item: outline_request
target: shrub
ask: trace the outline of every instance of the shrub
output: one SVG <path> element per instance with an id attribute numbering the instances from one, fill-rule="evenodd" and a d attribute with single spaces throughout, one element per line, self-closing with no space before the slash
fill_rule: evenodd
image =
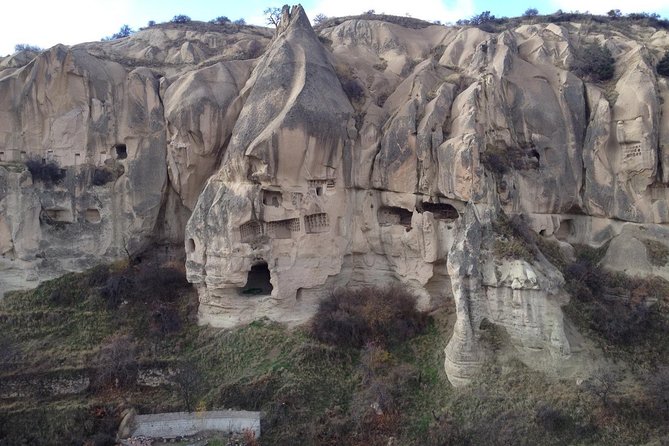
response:
<path id="1" fill-rule="evenodd" d="M 133 34 L 135 31 L 130 28 L 127 24 L 123 24 L 117 33 L 114 33 L 111 37 L 112 40 L 123 38 L 127 37 Z"/>
<path id="2" fill-rule="evenodd" d="M 104 300 L 109 308 L 114 308 L 119 306 L 123 300 L 127 300 L 133 292 L 134 286 L 134 280 L 126 275 L 117 273 L 108 277 L 104 286 L 100 290 L 100 295 Z"/>
<path id="3" fill-rule="evenodd" d="M 356 78 L 350 68 L 339 66 L 336 69 L 336 73 L 343 90 L 351 102 L 359 102 L 363 100 L 365 96 L 364 88 Z"/>
<path id="4" fill-rule="evenodd" d="M 59 165 L 56 161 L 48 161 L 37 158 L 30 158 L 24 163 L 31 174 L 34 181 L 40 181 L 45 184 L 58 184 L 65 178 L 66 174 L 65 169 L 61 169 Z"/>
<path id="5" fill-rule="evenodd" d="M 245 26 L 246 24 L 246 23 L 245 19 L 241 18 L 240 18 L 232 22 L 236 25 L 241 26 Z"/>
<path id="6" fill-rule="evenodd" d="M 558 432 L 564 430 L 573 423 L 569 415 L 563 413 L 558 409 L 556 409 L 546 404 L 538 406 L 535 417 L 535 422 L 543 429 L 550 432 Z"/>
<path id="7" fill-rule="evenodd" d="M 427 315 L 415 309 L 415 296 L 399 286 L 395 285 L 384 288 L 367 287 L 354 289 L 339 289 L 320 303 L 311 327 L 312 336 L 324 343 L 359 348 L 367 343 L 372 342 L 387 346 L 396 344 L 419 333 L 426 327 Z"/>
<path id="8" fill-rule="evenodd" d="M 115 174 L 110 169 L 106 168 L 96 167 L 93 172 L 91 181 L 93 185 L 97 186 L 101 186 L 111 182 L 115 180 Z"/>
<path id="9" fill-rule="evenodd" d="M 318 25 L 327 21 L 328 17 L 321 13 L 319 13 L 314 17 L 313 21 L 315 25 Z"/>
<path id="10" fill-rule="evenodd" d="M 528 8 L 523 14 L 524 17 L 536 17 L 538 14 L 538 10 L 535 8 Z"/>
<path id="11" fill-rule="evenodd" d="M 648 259 L 652 265 L 661 267 L 666 265 L 669 260 L 669 248 L 664 244 L 656 240 L 644 239 L 643 242 L 646 248 L 647 254 Z"/>
<path id="12" fill-rule="evenodd" d="M 176 15 L 172 18 L 171 22 L 177 24 L 183 24 L 191 22 L 191 18 L 190 17 L 186 15 L 180 14 L 181 15 Z"/>
<path id="13" fill-rule="evenodd" d="M 147 27 L 151 27 L 156 26 L 156 22 L 153 20 L 149 20 L 147 24 Z"/>
<path id="14" fill-rule="evenodd" d="M 225 24 L 230 23 L 231 21 L 228 17 L 224 16 L 220 16 L 216 18 L 211 20 L 210 23 L 222 25 Z"/>
<path id="15" fill-rule="evenodd" d="M 658 74 L 668 77 L 669 77 L 669 51 L 667 51 L 661 60 L 658 62 L 657 66 L 657 70 Z"/>
<path id="16" fill-rule="evenodd" d="M 534 243 L 535 235 L 520 216 L 514 216 L 510 218 L 502 212 L 492 224 L 493 232 L 498 236 L 493 245 L 493 251 L 496 257 L 500 258 L 521 259 L 531 263 L 535 259 L 536 250 Z"/>
<path id="17" fill-rule="evenodd" d="M 36 52 L 40 52 L 44 50 L 41 47 L 33 45 L 22 43 L 15 45 L 15 52 L 25 51 Z"/>
<path id="18" fill-rule="evenodd" d="M 182 400 L 185 409 L 190 412 L 194 411 L 197 400 L 197 396 L 202 386 L 202 377 L 200 372 L 196 365 L 183 363 L 179 365 L 179 370 L 174 376 L 173 381 Z"/>
<path id="19" fill-rule="evenodd" d="M 128 335 L 114 335 L 107 339 L 100 349 L 93 362 L 95 371 L 91 384 L 93 388 L 99 390 L 107 388 L 127 388 L 133 386 L 136 382 L 138 371 L 138 363 L 136 357 L 136 346 L 134 340 Z"/>
<path id="20" fill-rule="evenodd" d="M 365 95 L 364 89 L 360 83 L 355 79 L 346 79 L 341 82 L 342 87 L 344 91 L 347 96 L 351 101 L 358 102 L 364 99 Z"/>
<path id="21" fill-rule="evenodd" d="M 614 66 L 615 62 L 609 49 L 604 46 L 597 43 L 586 44 L 580 51 L 577 51 L 573 67 L 574 72 L 578 75 L 588 80 L 595 82 L 599 82 L 612 79 L 615 71 Z"/>

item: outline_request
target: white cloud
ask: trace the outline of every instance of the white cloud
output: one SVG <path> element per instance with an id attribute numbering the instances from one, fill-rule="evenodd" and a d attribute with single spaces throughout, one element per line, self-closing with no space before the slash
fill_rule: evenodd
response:
<path id="1" fill-rule="evenodd" d="M 446 2 L 442 0 L 414 0 L 403 2 L 396 2 L 385 0 L 319 0 L 313 7 L 306 9 L 310 18 L 320 13 L 326 16 L 337 16 L 356 15 L 372 9 L 378 14 L 383 13 L 402 16 L 409 14 L 413 17 L 429 21 L 454 22 L 459 19 L 471 17 L 474 13 L 473 0 L 455 0 L 451 2 Z"/>
<path id="2" fill-rule="evenodd" d="M 128 23 L 130 15 L 130 0 L 20 0 L 3 2 L 3 22 L 0 28 L 0 57 L 13 52 L 16 43 L 26 43 L 47 48 L 59 43 L 71 45 L 79 42 L 98 40 L 117 31 L 123 23 Z"/>
<path id="3" fill-rule="evenodd" d="M 591 0 L 587 2 L 580 0 L 552 0 L 553 10 L 561 9 L 566 12 L 578 10 L 582 12 L 589 11 L 590 13 L 603 14 L 613 9 L 619 9 L 622 13 L 639 12 L 658 13 L 665 16 L 669 13 L 669 6 L 666 0 L 636 0 L 632 2 L 628 0 Z"/>

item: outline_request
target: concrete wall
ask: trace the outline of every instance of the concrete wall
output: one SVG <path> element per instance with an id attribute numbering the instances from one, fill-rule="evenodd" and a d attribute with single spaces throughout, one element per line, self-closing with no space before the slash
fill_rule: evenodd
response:
<path id="1" fill-rule="evenodd" d="M 197 412 L 193 413 L 185 412 L 168 413 L 147 415 L 137 415 L 134 420 L 134 429 L 131 436 L 138 436 L 172 438 L 179 436 L 190 436 L 202 431 L 212 430 L 216 431 L 240 433 L 248 429 L 255 433 L 256 438 L 260 438 L 260 412 L 238 411 L 211 411 L 209 412 Z"/>

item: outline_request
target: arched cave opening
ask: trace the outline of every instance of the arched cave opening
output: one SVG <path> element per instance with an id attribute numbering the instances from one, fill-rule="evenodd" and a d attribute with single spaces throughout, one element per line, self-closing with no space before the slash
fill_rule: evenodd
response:
<path id="1" fill-rule="evenodd" d="M 241 295 L 252 296 L 270 295 L 273 289 L 270 279 L 271 277 L 267 262 L 259 262 L 251 267 L 251 269 L 248 274 L 247 281 L 243 288 L 241 290 Z"/>
<path id="2" fill-rule="evenodd" d="M 127 157 L 127 148 L 126 144 L 116 144 L 115 147 L 117 158 L 118 159 L 126 159 Z"/>
<path id="3" fill-rule="evenodd" d="M 190 238 L 189 238 L 186 243 L 186 249 L 188 253 L 191 253 L 195 251 L 195 243 L 194 239 Z"/>

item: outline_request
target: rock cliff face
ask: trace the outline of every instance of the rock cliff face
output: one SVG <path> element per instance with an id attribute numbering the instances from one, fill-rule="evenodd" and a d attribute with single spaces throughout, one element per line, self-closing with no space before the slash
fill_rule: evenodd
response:
<path id="1" fill-rule="evenodd" d="M 535 367 L 579 373 L 586 369 L 582 341 L 560 310 L 568 301 L 561 273 L 539 252 L 532 258 L 499 258 L 494 247 L 499 236 L 493 228 L 502 215 L 522 215 L 537 235 L 557 242 L 568 256 L 575 242 L 608 247 L 603 266 L 635 274 L 669 276 L 669 268 L 649 261 L 647 243 L 665 243 L 669 234 L 669 80 L 655 75 L 655 63 L 669 47 L 669 33 L 640 27 L 624 31 L 583 24 L 531 24 L 494 34 L 474 28 L 452 28 L 428 24 L 416 30 L 377 20 L 352 19 L 314 31 L 301 7 L 285 8 L 276 33 L 260 28 L 159 26 L 118 41 L 55 47 L 32 58 L 19 54 L 0 61 L 0 249 L 6 285 L 19 273 L 31 280 L 138 252 L 157 242 L 185 243 L 188 278 L 199 289 L 201 322 L 229 328 L 262 317 L 293 324 L 307 321 L 321 299 L 336 287 L 402 282 L 413 290 L 425 310 L 455 301 L 457 321 L 446 350 L 445 367 L 453 384 L 467 383 L 489 353 L 482 339 L 482 325 L 503 326 L 519 357 Z M 570 71 L 585 44 L 597 41 L 610 50 L 616 62 L 614 79 L 605 83 L 585 82 Z M 66 175 L 59 184 L 42 184 L 21 163 L 31 156 L 58 162 Z"/>

